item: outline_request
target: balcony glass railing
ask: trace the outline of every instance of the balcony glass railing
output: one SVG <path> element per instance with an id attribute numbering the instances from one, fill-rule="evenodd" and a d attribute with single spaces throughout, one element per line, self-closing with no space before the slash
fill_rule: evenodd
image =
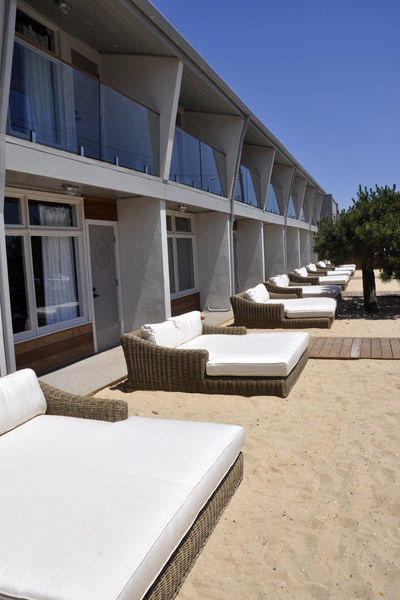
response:
<path id="1" fill-rule="evenodd" d="M 180 129 L 176 127 L 175 131 L 170 173 L 170 179 L 197 188 L 219 195 L 224 195 L 222 182 L 226 178 L 224 177 L 226 166 L 226 156 L 222 153 Z"/>
<path id="2" fill-rule="evenodd" d="M 281 215 L 281 213 L 276 193 L 273 185 L 271 184 L 270 183 L 268 190 L 267 200 L 266 207 L 267 212 L 270 212 L 279 215 Z"/>
<path id="3" fill-rule="evenodd" d="M 249 205 L 260 208 L 255 189 L 254 184 L 254 179 L 255 175 L 247 168 L 242 165 L 240 165 L 237 182 L 235 198 L 236 200 Z"/>
<path id="4" fill-rule="evenodd" d="M 296 219 L 297 217 L 292 196 L 290 194 L 289 200 L 287 216 L 292 219 Z"/>
<path id="5" fill-rule="evenodd" d="M 159 130 L 159 115 L 90 76 L 22 40 L 15 39 L 7 127 L 7 134 L 27 139 L 46 145 L 129 168 L 154 174 L 158 174 Z"/>

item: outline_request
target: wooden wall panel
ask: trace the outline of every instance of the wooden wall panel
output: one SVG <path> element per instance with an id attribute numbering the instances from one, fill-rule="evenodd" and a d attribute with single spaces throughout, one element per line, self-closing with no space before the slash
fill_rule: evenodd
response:
<path id="1" fill-rule="evenodd" d="M 185 296 L 184 296 L 171 300 L 171 316 L 175 316 L 189 312 L 195 310 L 200 311 L 200 293 L 199 292 Z"/>
<path id="2" fill-rule="evenodd" d="M 85 218 L 89 219 L 111 221 L 117 221 L 117 207 L 116 200 L 112 199 L 101 198 L 91 197 L 84 197 L 84 210 Z"/>
<path id="3" fill-rule="evenodd" d="M 67 329 L 21 342 L 15 344 L 16 365 L 17 369 L 28 368 L 32 368 L 36 373 L 39 376 L 60 368 L 94 354 L 93 332 L 92 323 L 88 323 L 83 325 Z"/>

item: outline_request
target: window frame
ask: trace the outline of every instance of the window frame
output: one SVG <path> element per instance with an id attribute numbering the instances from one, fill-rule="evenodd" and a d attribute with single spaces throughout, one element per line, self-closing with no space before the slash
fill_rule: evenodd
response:
<path id="1" fill-rule="evenodd" d="M 24 189 L 6 188 L 4 196 L 11 198 L 20 198 L 22 225 L 5 224 L 5 237 L 11 236 L 22 237 L 23 257 L 25 265 L 26 291 L 26 300 L 30 323 L 30 329 L 13 334 L 15 344 L 17 343 L 89 322 L 87 276 L 85 257 L 85 245 L 83 225 L 83 197 L 73 197 L 55 193 L 42 193 Z M 71 319 L 43 326 L 38 325 L 31 238 L 36 237 L 51 237 L 70 237 L 76 239 L 77 254 L 76 261 L 76 267 L 77 287 L 81 316 Z M 44 202 L 53 202 L 74 205 L 76 213 L 76 225 L 67 228 L 38 225 L 30 225 L 29 220 L 29 210 L 28 206 L 29 200 L 36 200 Z"/>
<path id="2" fill-rule="evenodd" d="M 195 216 L 180 212 L 166 211 L 165 225 L 167 230 L 167 239 L 172 239 L 173 259 L 174 272 L 173 276 L 175 284 L 175 291 L 173 294 L 170 289 L 170 298 L 173 299 L 199 292 L 198 285 L 197 258 L 196 229 L 195 231 Z M 177 250 L 177 239 L 192 239 L 193 273 L 194 287 L 186 290 L 180 290 L 179 285 L 178 256 Z M 189 219 L 191 223 L 191 232 L 177 232 L 175 225 L 175 217 Z M 171 217 L 172 230 L 168 232 L 167 223 L 167 217 Z M 168 252 L 168 243 L 167 245 L 167 254 Z M 169 270 L 168 273 L 170 277 Z"/>

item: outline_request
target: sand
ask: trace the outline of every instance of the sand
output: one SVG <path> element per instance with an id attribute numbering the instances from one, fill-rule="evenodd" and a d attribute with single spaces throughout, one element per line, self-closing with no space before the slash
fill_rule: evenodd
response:
<path id="1" fill-rule="evenodd" d="M 400 595 L 400 434 L 400 361 L 369 360 L 343 361 L 310 359 L 288 398 L 264 397 L 215 396 L 158 392 L 135 392 L 127 395 L 119 388 L 102 390 L 96 396 L 125 399 L 132 415 L 241 424 L 247 433 L 244 451 L 245 473 L 243 481 L 177 596 L 177 600 L 230 600 L 245 599 L 298 600 L 399 599 Z M 392 301 L 391 307 L 379 317 L 337 318 L 331 330 L 322 330 L 323 335 L 400 336 L 399 299 Z M 400 291 L 399 282 L 378 283 L 377 289 Z M 348 289 L 361 290 L 361 279 L 353 279 Z M 313 335 L 322 331 L 310 330 Z"/>

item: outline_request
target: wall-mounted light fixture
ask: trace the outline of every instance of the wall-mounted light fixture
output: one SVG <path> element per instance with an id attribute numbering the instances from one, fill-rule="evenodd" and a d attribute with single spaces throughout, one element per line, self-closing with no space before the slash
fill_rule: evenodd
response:
<path id="1" fill-rule="evenodd" d="M 72 195 L 72 196 L 76 195 L 79 191 L 79 186 L 70 184 L 63 184 L 62 187 L 64 191 L 67 195 Z"/>
<path id="2" fill-rule="evenodd" d="M 71 12 L 72 8 L 71 4 L 65 0 L 56 0 L 56 3 L 60 10 L 66 15 L 67 15 Z"/>
<path id="3" fill-rule="evenodd" d="M 180 212 L 186 212 L 187 208 L 187 206 L 183 204 L 178 204 L 178 208 Z"/>

